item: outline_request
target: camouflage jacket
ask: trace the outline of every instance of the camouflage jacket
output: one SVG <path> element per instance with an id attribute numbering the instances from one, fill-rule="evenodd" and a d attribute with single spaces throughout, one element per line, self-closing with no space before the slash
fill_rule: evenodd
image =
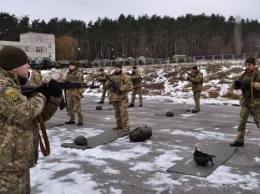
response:
<path id="1" fill-rule="evenodd" d="M 109 97 L 110 101 L 121 101 L 127 98 L 128 98 L 128 92 L 132 90 L 132 83 L 130 77 L 124 73 L 119 74 L 121 75 L 116 75 L 115 73 L 109 76 L 111 80 L 112 80 L 116 83 L 117 83 L 119 87 L 123 93 L 123 94 L 116 93 L 113 88 L 112 84 L 108 79 L 105 84 L 105 88 L 109 90 Z"/>
<path id="2" fill-rule="evenodd" d="M 0 68 L 0 143 L 0 171 L 17 171 L 23 169 L 27 169 L 34 166 L 37 161 L 38 157 L 39 133 L 37 117 L 41 112 L 45 121 L 51 118 L 57 110 L 61 98 L 50 97 L 49 101 L 46 105 L 46 98 L 40 93 L 36 93 L 29 98 L 22 95 L 20 88 L 14 75 Z"/>
<path id="3" fill-rule="evenodd" d="M 107 80 L 106 75 L 105 73 L 100 73 L 102 74 L 98 77 L 97 78 L 98 81 L 100 82 L 104 85 Z"/>
<path id="4" fill-rule="evenodd" d="M 240 75 L 237 80 L 242 81 L 248 83 L 254 82 L 253 83 L 252 87 L 253 95 L 252 97 L 251 90 L 246 91 L 246 94 L 248 98 L 251 102 L 251 104 L 253 99 L 254 106 L 255 105 L 260 105 L 260 72 L 256 67 L 254 74 L 252 73 L 242 72 L 244 73 Z M 240 105 L 245 107 L 246 106 L 244 97 L 242 97 L 240 101 Z M 235 89 L 241 89 L 236 86 L 235 87 L 235 82 L 233 82 L 232 87 Z"/>
<path id="5" fill-rule="evenodd" d="M 141 74 L 138 72 L 134 72 L 131 74 L 131 78 L 133 85 L 133 87 L 134 89 L 142 87 L 142 83 L 141 85 L 142 79 Z"/>
<path id="6" fill-rule="evenodd" d="M 43 81 L 42 83 L 42 77 L 40 72 L 36 70 L 34 70 L 33 69 L 32 74 L 29 80 L 29 84 L 33 86 L 38 86 L 42 85 Z"/>
<path id="7" fill-rule="evenodd" d="M 65 80 L 67 81 L 71 81 L 84 82 L 83 72 L 77 69 L 73 70 L 75 71 L 69 71 L 66 76 Z M 76 96 L 81 95 L 85 92 L 86 88 L 81 88 L 77 89 L 72 89 L 66 90 L 66 93 L 67 97 L 78 97 Z"/>
<path id="8" fill-rule="evenodd" d="M 196 71 L 198 72 L 191 74 L 191 78 L 190 76 L 189 80 L 192 84 L 192 91 L 197 92 L 201 92 L 202 90 L 203 79 L 203 75 L 200 71 Z"/>

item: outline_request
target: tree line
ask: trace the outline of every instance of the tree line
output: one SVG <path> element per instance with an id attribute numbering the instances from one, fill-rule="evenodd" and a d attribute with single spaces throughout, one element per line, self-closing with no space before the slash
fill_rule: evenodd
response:
<path id="1" fill-rule="evenodd" d="M 136 58 L 140 56 L 155 58 L 167 58 L 176 55 L 199 56 L 222 54 L 234 54 L 259 52 L 260 48 L 260 25 L 258 20 L 241 19 L 239 16 L 226 18 L 218 14 L 213 14 L 209 16 L 204 14 L 196 15 L 188 14 L 176 18 L 165 16 L 161 17 L 156 15 L 151 16 L 143 15 L 136 18 L 130 14 L 126 16 L 122 14 L 116 19 L 103 18 L 99 18 L 95 21 L 90 21 L 87 25 L 84 21 L 78 20 L 67 21 L 66 18 L 59 19 L 55 17 L 46 22 L 39 19 L 30 21 L 29 16 L 23 16 L 19 18 L 4 12 L 0 12 L 0 40 L 9 41 L 19 41 L 20 34 L 29 32 L 33 32 L 55 34 L 56 42 L 56 60 L 66 59 L 71 60 L 92 60 L 96 58 L 103 59 L 114 59 L 117 57 L 132 57 Z"/>

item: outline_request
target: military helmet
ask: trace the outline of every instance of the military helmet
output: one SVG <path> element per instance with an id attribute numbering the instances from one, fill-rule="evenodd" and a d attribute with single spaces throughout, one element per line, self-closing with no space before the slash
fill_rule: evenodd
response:
<path id="1" fill-rule="evenodd" d="M 102 106 L 101 105 L 97 105 L 99 106 L 96 106 L 96 110 L 102 110 Z"/>
<path id="2" fill-rule="evenodd" d="M 74 139 L 74 144 L 83 146 L 87 146 L 87 142 L 88 144 L 87 139 L 87 138 L 82 135 L 78 136 Z"/>
<path id="3" fill-rule="evenodd" d="M 212 161 L 214 156 L 215 157 L 217 156 L 210 155 L 206 153 L 200 152 L 202 151 L 197 150 L 197 148 L 195 148 L 195 150 L 193 154 L 194 160 L 197 164 L 197 165 L 202 166 L 203 166 L 207 165 L 209 161 L 210 161 L 213 166 L 215 164 Z"/>
<path id="4" fill-rule="evenodd" d="M 167 117 L 173 117 L 174 115 L 175 114 L 171 111 L 167 111 L 166 114 Z"/>
<path id="5" fill-rule="evenodd" d="M 149 127 L 145 125 L 142 127 L 142 132 L 146 139 L 147 139 L 151 138 L 152 134 L 152 130 L 151 127 Z"/>

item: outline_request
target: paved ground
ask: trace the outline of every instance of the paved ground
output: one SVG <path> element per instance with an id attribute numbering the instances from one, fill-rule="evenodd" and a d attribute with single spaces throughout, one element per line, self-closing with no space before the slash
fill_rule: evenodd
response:
<path id="1" fill-rule="evenodd" d="M 106 163 L 121 172 L 118 174 L 100 173 L 100 167 L 89 164 L 81 164 L 85 172 L 93 174 L 93 180 L 99 184 L 96 189 L 104 193 L 113 193 L 110 188 L 116 188 L 124 194 L 143 193 L 203 193 L 207 194 L 222 193 L 260 193 L 259 189 L 254 189 L 254 187 L 260 186 L 260 132 L 254 124 L 249 123 L 246 138 L 245 146 L 238 149 L 235 153 L 223 166 L 230 168 L 230 175 L 234 175 L 233 180 L 236 180 L 236 176 L 240 178 L 232 183 L 227 181 L 226 185 L 224 180 L 217 179 L 225 179 L 225 171 L 221 177 L 221 171 L 214 175 L 206 178 L 166 172 L 167 169 L 183 158 L 191 155 L 196 147 L 201 148 L 210 144 L 219 143 L 228 146 L 235 138 L 239 107 L 224 103 L 220 104 L 206 104 L 201 106 L 201 112 L 197 114 L 188 113 L 182 114 L 185 110 L 191 109 L 194 105 L 176 103 L 166 99 L 157 100 L 159 99 L 150 100 L 144 99 L 144 106 L 129 108 L 129 112 L 131 129 L 145 124 L 151 127 L 153 131 L 153 135 L 150 141 L 139 143 L 131 143 L 124 139 L 119 140 L 118 144 L 111 143 L 101 147 L 108 150 L 118 151 L 121 154 L 124 150 L 127 152 L 133 147 L 140 147 L 140 153 L 144 152 L 138 157 L 124 161 L 118 161 L 107 158 Z M 99 111 L 95 110 L 98 100 L 95 96 L 84 97 L 83 106 L 85 117 L 84 126 L 90 128 L 95 128 L 105 130 L 110 130 L 115 124 L 112 107 L 107 102 L 103 105 L 103 110 Z M 58 111 L 51 122 L 63 122 L 67 120 L 66 111 Z M 163 115 L 170 110 L 175 113 L 175 117 L 167 117 Z M 133 170 L 135 165 L 142 163 L 144 165 L 144 169 Z M 62 142 L 67 140 L 66 136 L 59 136 Z M 157 163 L 148 170 L 145 164 L 151 165 Z M 37 194 L 37 187 L 33 187 L 32 192 Z M 254 185 L 250 182 L 251 178 L 254 179 Z M 70 131 L 77 128 L 77 126 L 73 126 Z M 106 119 L 109 117 L 113 119 Z M 61 171 L 60 174 L 65 173 Z"/>

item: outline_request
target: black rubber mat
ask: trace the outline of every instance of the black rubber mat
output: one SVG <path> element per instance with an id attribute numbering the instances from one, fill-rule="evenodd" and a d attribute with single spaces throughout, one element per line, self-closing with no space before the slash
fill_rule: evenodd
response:
<path id="1" fill-rule="evenodd" d="M 67 148 L 82 149 L 84 150 L 89 148 L 93 148 L 100 145 L 108 143 L 114 141 L 119 138 L 127 135 L 130 132 L 124 132 L 121 130 L 114 130 L 110 129 L 98 135 L 91 137 L 87 138 L 87 146 L 83 146 L 77 145 L 73 143 L 63 143 L 62 142 L 61 147 Z"/>
<path id="2" fill-rule="evenodd" d="M 172 172 L 197 176 L 203 177 L 207 177 L 209 175 L 215 170 L 222 164 L 228 160 L 234 153 L 237 148 L 233 147 L 228 146 L 230 145 L 213 144 L 214 145 L 210 145 L 203 147 L 205 148 L 198 149 L 203 152 L 211 155 L 215 155 L 217 157 L 213 158 L 214 165 L 212 166 L 210 162 L 205 166 L 201 166 L 197 165 L 193 158 L 193 152 L 191 153 L 189 157 L 184 158 L 171 167 L 167 169 L 168 172 Z"/>

